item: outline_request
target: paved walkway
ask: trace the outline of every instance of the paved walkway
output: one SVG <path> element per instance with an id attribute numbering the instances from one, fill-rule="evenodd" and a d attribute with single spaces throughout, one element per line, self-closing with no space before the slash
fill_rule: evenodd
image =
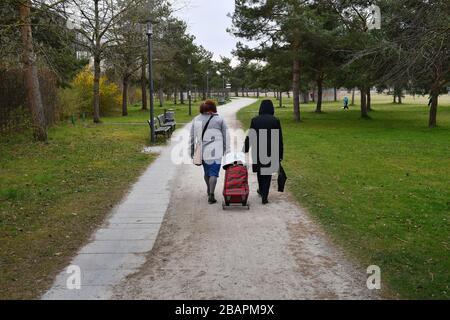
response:
<path id="1" fill-rule="evenodd" d="M 52 289 L 44 295 L 44 299 L 272 299 L 367 299 L 376 298 L 366 287 L 366 278 L 363 268 L 357 268 L 348 261 L 341 251 L 330 243 L 324 233 L 294 201 L 286 194 L 272 192 L 269 206 L 262 206 L 256 192 L 256 180 L 253 174 L 250 180 L 251 198 L 251 211 L 233 210 L 223 211 L 220 203 L 212 206 L 207 204 L 202 169 L 189 164 L 173 165 L 171 159 L 172 153 L 181 151 L 179 141 L 188 135 L 188 130 L 178 130 L 171 145 L 166 148 L 140 179 L 123 202 L 114 211 L 103 228 L 94 235 L 91 243 L 81 250 L 71 263 L 82 267 L 82 290 L 66 290 L 67 273 L 63 272 L 58 276 Z M 238 129 L 240 125 L 234 116 L 238 110 L 254 101 L 250 99 L 239 99 L 219 110 L 231 128 Z M 236 133 L 235 138 L 240 148 L 244 137 L 243 131 Z M 219 200 L 223 182 L 221 177 L 216 194 Z"/>

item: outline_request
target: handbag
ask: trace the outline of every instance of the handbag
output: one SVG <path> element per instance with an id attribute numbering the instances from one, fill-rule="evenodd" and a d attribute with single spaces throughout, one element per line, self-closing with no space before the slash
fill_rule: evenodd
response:
<path id="1" fill-rule="evenodd" d="M 281 162 L 280 165 L 278 176 L 278 192 L 284 192 L 285 186 L 287 180 L 287 176 L 284 169 L 281 165 Z"/>
<path id="2" fill-rule="evenodd" d="M 204 128 L 202 133 L 201 140 L 195 143 L 193 161 L 194 165 L 199 166 L 201 166 L 203 163 L 203 154 L 202 145 L 203 139 L 210 122 L 214 116 L 215 115 L 212 115 L 206 124 Z"/>

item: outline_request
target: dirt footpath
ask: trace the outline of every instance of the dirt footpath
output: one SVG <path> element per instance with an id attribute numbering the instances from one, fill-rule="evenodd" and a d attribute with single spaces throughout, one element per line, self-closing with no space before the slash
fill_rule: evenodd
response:
<path id="1" fill-rule="evenodd" d="M 216 193 L 219 203 L 215 205 L 208 205 L 202 169 L 191 165 L 179 165 L 176 178 L 172 183 L 172 194 L 169 208 L 152 251 L 147 256 L 147 260 L 138 272 L 129 277 L 114 289 L 115 298 L 124 299 L 372 299 L 377 297 L 366 287 L 365 266 L 357 268 L 349 262 L 341 252 L 328 241 L 323 232 L 309 217 L 305 211 L 291 200 L 289 194 L 277 193 L 274 179 L 268 206 L 263 206 L 256 192 L 257 186 L 256 177 L 252 174 L 250 180 L 250 195 L 251 210 L 233 210 L 223 211 L 221 205 L 223 182 L 223 171 Z M 219 111 L 230 127 L 237 128 L 241 125 L 236 121 L 236 111 L 254 101 L 248 99 L 241 99 L 223 107 Z"/>

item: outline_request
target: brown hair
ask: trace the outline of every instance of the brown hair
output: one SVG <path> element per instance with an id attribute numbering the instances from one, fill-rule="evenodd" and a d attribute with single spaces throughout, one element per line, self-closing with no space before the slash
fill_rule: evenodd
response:
<path id="1" fill-rule="evenodd" d="M 203 114 L 207 112 L 206 108 L 208 107 L 204 104 L 206 103 L 202 103 L 200 106 L 199 111 L 200 114 Z"/>
<path id="2" fill-rule="evenodd" d="M 207 100 L 204 102 L 205 108 L 205 112 L 208 112 L 217 113 L 217 108 L 216 103 L 212 100 Z"/>

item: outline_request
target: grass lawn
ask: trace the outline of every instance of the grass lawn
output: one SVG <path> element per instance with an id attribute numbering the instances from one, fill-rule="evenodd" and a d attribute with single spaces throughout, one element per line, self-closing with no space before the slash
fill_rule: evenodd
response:
<path id="1" fill-rule="evenodd" d="M 49 140 L 47 144 L 30 142 L 31 132 L 18 133 L 0 137 L 0 299 L 16 299 L 37 298 L 52 282 L 55 275 L 66 265 L 69 260 L 88 239 L 91 234 L 102 222 L 108 212 L 122 197 L 129 187 L 152 161 L 154 156 L 141 153 L 142 148 L 148 143 L 149 128 L 145 121 L 149 117 L 147 111 L 140 111 L 138 107 L 130 107 L 130 115 L 126 117 L 111 117 L 102 119 L 103 123 L 97 126 L 88 121 L 84 123 L 79 121 L 74 125 L 64 123 L 49 130 Z M 176 121 L 181 124 L 189 121 L 187 106 L 167 106 L 176 110 Z M 163 113 L 160 108 L 156 106 L 156 115 Z M 197 113 L 195 108 L 193 114 Z"/>
<path id="2" fill-rule="evenodd" d="M 336 242 L 341 245 L 364 266 L 377 265 L 381 267 L 383 285 L 388 296 L 394 295 L 400 298 L 450 299 L 450 99 L 446 97 L 438 112 L 438 128 L 428 129 L 428 109 L 424 99 L 406 99 L 407 105 L 393 105 L 390 98 L 375 96 L 371 120 L 362 120 L 357 105 L 348 112 L 341 110 L 341 103 L 325 103 L 323 114 L 314 114 L 314 104 L 301 105 L 303 120 L 300 124 L 293 121 L 292 100 L 285 100 L 286 108 L 276 108 L 276 114 L 282 121 L 285 140 L 285 167 L 289 179 L 289 188 L 301 205 L 309 209 L 313 217 L 321 223 Z M 238 117 L 248 127 L 251 118 L 256 114 L 258 103 L 240 111 Z"/>

